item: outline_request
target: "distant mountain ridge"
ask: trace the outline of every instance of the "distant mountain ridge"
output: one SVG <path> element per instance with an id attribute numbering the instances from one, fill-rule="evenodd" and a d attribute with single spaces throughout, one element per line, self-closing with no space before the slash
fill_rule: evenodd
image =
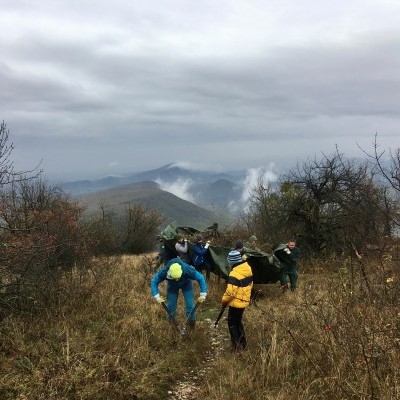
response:
<path id="1" fill-rule="evenodd" d="M 114 207 L 120 212 L 130 204 L 143 204 L 148 208 L 155 208 L 168 218 L 184 225 L 203 223 L 210 225 L 214 222 L 223 223 L 230 222 L 246 207 L 251 191 L 257 183 L 257 177 L 261 172 L 265 177 L 274 176 L 273 172 L 262 168 L 255 168 L 247 170 L 227 171 L 208 171 L 186 167 L 184 163 L 177 162 L 165 165 L 155 169 L 128 174 L 121 176 L 110 176 L 94 180 L 81 180 L 62 184 L 63 190 L 76 198 L 80 198 L 87 206 L 90 212 L 99 211 L 99 203 Z"/>
<path id="2" fill-rule="evenodd" d="M 145 181 L 154 181 L 161 180 L 167 182 L 173 182 L 179 179 L 189 179 L 196 183 L 208 183 L 222 179 L 230 180 L 234 181 L 240 179 L 244 179 L 246 174 L 245 171 L 220 172 L 204 171 L 184 168 L 173 163 L 170 163 L 159 168 L 151 170 L 128 174 L 123 176 L 108 176 L 103 178 L 92 180 L 82 180 L 66 182 L 62 184 L 63 190 L 73 195 L 93 192 L 117 186 Z"/>
<path id="3" fill-rule="evenodd" d="M 246 171 L 220 172 L 205 171 L 189 169 L 182 167 L 177 164 L 168 164 L 159 168 L 151 170 L 115 177 L 111 176 L 95 180 L 84 180 L 64 183 L 62 186 L 64 191 L 68 192 L 73 196 L 80 196 L 105 190 L 119 187 L 135 183 L 152 181 L 158 183 L 161 190 L 172 193 L 181 198 L 189 200 L 197 205 L 210 210 L 221 211 L 228 213 L 233 204 L 240 206 L 243 190 L 242 182 L 244 181 L 246 175 Z"/>
<path id="4" fill-rule="evenodd" d="M 197 170 L 185 168 L 173 163 L 170 163 L 159 168 L 134 174 L 129 175 L 128 178 L 142 180 L 151 180 L 162 179 L 168 181 L 174 181 L 180 178 L 186 178 L 198 182 L 209 182 L 222 179 L 233 180 L 239 177 L 243 178 L 245 175 L 245 171 L 219 172 Z"/>
<path id="5" fill-rule="evenodd" d="M 159 168 L 120 176 L 110 176 L 99 179 L 74 181 L 62 184 L 63 190 L 81 201 L 86 208 L 86 215 L 92 215 L 100 211 L 100 206 L 106 207 L 112 212 L 120 214 L 131 204 L 143 204 L 148 209 L 156 209 L 168 219 L 184 226 L 202 227 L 212 225 L 215 221 L 222 225 L 231 222 L 234 217 L 234 211 L 241 208 L 243 185 L 246 175 L 246 171 L 222 172 L 203 171 L 184 168 L 176 164 L 168 164 Z"/>
<path id="6" fill-rule="evenodd" d="M 137 204 L 144 205 L 148 210 L 155 209 L 167 218 L 167 222 L 175 222 L 179 225 L 184 226 L 191 226 L 203 229 L 217 222 L 221 225 L 231 222 L 232 218 L 226 213 L 218 213 L 205 209 L 165 191 L 161 190 L 158 184 L 152 181 L 145 181 L 137 183 L 133 183 L 77 196 L 79 200 L 86 208 L 85 215 L 90 217 L 101 213 L 101 207 L 105 208 L 105 211 L 113 214 L 122 215 L 128 207 Z"/>

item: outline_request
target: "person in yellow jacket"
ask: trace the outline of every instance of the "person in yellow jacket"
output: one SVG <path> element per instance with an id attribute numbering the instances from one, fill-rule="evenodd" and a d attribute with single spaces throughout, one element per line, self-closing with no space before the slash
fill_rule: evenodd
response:
<path id="1" fill-rule="evenodd" d="M 222 297 L 222 307 L 229 306 L 228 317 L 228 327 L 231 339 L 232 349 L 234 352 L 246 349 L 247 343 L 245 332 L 242 321 L 244 310 L 249 304 L 253 285 L 253 276 L 251 268 L 247 262 L 242 260 L 242 257 L 239 251 L 235 249 L 229 252 L 227 259 L 229 264 L 232 268 L 230 273 L 229 273 L 226 290 Z"/>

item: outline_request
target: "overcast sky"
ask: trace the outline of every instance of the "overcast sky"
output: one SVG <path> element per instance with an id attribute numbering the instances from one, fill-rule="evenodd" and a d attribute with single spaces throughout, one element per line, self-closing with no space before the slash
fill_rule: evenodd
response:
<path id="1" fill-rule="evenodd" d="M 333 152 L 336 144 L 349 157 L 363 156 L 356 144 L 370 149 L 376 133 L 382 148 L 399 148 L 400 95 L 400 0 L 196 0 L 112 0 L 1 0 L 0 29 L 0 119 L 6 122 L 16 148 L 13 155 L 15 165 L 20 168 L 30 168 L 42 160 L 42 166 L 49 177 L 63 179 L 95 178 L 107 175 L 143 171 L 176 161 L 184 161 L 196 166 L 222 170 L 259 167 L 269 165 L 286 166 L 310 156 Z"/>

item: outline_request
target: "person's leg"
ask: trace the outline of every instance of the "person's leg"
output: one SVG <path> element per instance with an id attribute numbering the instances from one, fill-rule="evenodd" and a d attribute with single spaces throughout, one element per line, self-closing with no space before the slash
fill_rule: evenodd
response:
<path id="1" fill-rule="evenodd" d="M 238 324 L 238 331 L 240 334 L 240 345 L 242 349 L 246 349 L 247 347 L 247 341 L 244 328 L 242 321 L 242 320 L 244 309 L 241 309 L 242 313 L 241 314 L 240 320 Z"/>
<path id="2" fill-rule="evenodd" d="M 195 312 L 193 312 L 194 308 L 194 293 L 193 289 L 190 289 L 183 292 L 184 299 L 185 305 L 185 310 L 186 318 L 188 318 L 191 320 L 195 320 L 196 318 Z"/>
<path id="3" fill-rule="evenodd" d="M 204 267 L 206 272 L 206 280 L 209 280 L 210 277 L 211 267 L 210 263 L 206 260 L 204 263 Z"/>
<path id="4" fill-rule="evenodd" d="M 292 291 L 296 289 L 297 288 L 297 284 L 298 278 L 297 270 L 296 266 L 290 266 L 288 269 L 288 274 L 290 282 L 290 287 Z"/>
<path id="5" fill-rule="evenodd" d="M 236 310 L 232 307 L 229 307 L 228 310 L 228 318 L 227 320 L 228 328 L 231 340 L 232 350 L 235 350 L 236 348 L 236 340 L 237 334 L 235 324 L 235 319 L 234 310 Z"/>
<path id="6" fill-rule="evenodd" d="M 282 268 L 280 271 L 279 277 L 281 288 L 285 290 L 286 288 L 287 290 L 287 272 L 288 274 L 287 268 Z"/>
<path id="7" fill-rule="evenodd" d="M 189 280 L 182 288 L 183 298 L 184 296 L 185 310 L 186 319 L 187 317 L 189 320 L 188 322 L 189 326 L 196 320 L 196 316 L 194 311 L 193 313 L 194 307 L 194 291 L 192 281 Z"/>
<path id="8" fill-rule="evenodd" d="M 174 290 L 168 289 L 167 292 L 167 302 L 166 304 L 168 309 L 171 316 L 175 317 L 176 315 L 177 308 L 178 294 L 179 293 L 178 290 Z"/>
<path id="9" fill-rule="evenodd" d="M 241 321 L 244 309 L 237 308 L 233 307 L 229 307 L 228 316 L 228 325 L 230 336 L 231 336 L 232 350 L 235 351 L 243 349 L 242 343 L 246 342 L 243 325 L 242 325 Z"/>

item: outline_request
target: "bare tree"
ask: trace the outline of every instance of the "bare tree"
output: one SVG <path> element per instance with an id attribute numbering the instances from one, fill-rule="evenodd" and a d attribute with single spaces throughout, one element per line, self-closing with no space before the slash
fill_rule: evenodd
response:
<path id="1" fill-rule="evenodd" d="M 25 171 L 15 171 L 13 162 L 11 158 L 11 155 L 14 149 L 14 143 L 9 141 L 9 131 L 5 122 L 3 120 L 0 124 L 0 188 L 3 186 L 14 182 L 32 179 L 38 176 L 42 172 L 38 168 L 38 166 L 31 170 Z"/>
<path id="2" fill-rule="evenodd" d="M 341 253 L 355 244 L 358 248 L 368 243 L 374 243 L 385 235 L 390 235 L 392 231 L 392 224 L 389 216 L 393 216 L 394 208 L 386 189 L 375 180 L 367 163 L 347 159 L 337 150 L 332 156 L 323 155 L 319 158 L 309 159 L 299 164 L 282 177 L 279 190 L 274 191 L 260 183 L 253 193 L 250 215 L 253 221 L 258 221 L 258 227 L 274 241 L 278 239 L 282 240 L 290 236 L 295 236 L 306 251 L 312 254 L 327 253 Z"/>
<path id="3" fill-rule="evenodd" d="M 124 238 L 122 243 L 123 251 L 129 253 L 138 254 L 154 250 L 154 241 L 159 227 L 164 220 L 164 217 L 155 210 L 147 211 L 143 205 L 130 205 L 126 211 L 125 219 L 123 220 L 124 232 Z"/>
<path id="4" fill-rule="evenodd" d="M 385 183 L 388 188 L 388 201 L 396 204 L 396 213 L 393 215 L 388 215 L 387 218 L 390 219 L 398 228 L 400 225 L 399 207 L 400 191 L 400 148 L 385 150 L 380 149 L 376 133 L 374 140 L 372 153 L 360 148 L 367 157 L 371 165 L 371 169 L 379 178 L 382 183 Z"/>
<path id="5" fill-rule="evenodd" d="M 367 163 L 346 159 L 343 154 L 337 151 L 330 157 L 324 155 L 320 160 L 315 159 L 304 163 L 300 168 L 288 174 L 288 180 L 293 184 L 299 185 L 302 190 L 301 201 L 297 203 L 298 207 L 293 209 L 292 218 L 304 222 L 305 230 L 303 234 L 305 239 L 311 247 L 318 251 L 324 249 L 337 252 L 342 251 L 350 239 L 353 244 L 360 245 L 377 241 L 385 234 L 390 234 L 392 228 L 385 217 L 392 214 L 393 210 L 388 200 L 386 190 L 375 181 Z"/>
<path id="6" fill-rule="evenodd" d="M 15 171 L 11 157 L 14 146 L 9 143 L 9 133 L 4 122 L 0 126 L 0 315 L 14 309 L 20 309 L 30 299 L 48 301 L 51 296 L 58 293 L 60 279 L 65 271 L 70 270 L 76 266 L 78 261 L 87 259 L 86 238 L 79 224 L 81 209 L 77 203 L 72 202 L 64 192 L 58 187 L 52 187 L 39 178 L 40 171 L 36 168 L 30 171 L 19 172 Z"/>

